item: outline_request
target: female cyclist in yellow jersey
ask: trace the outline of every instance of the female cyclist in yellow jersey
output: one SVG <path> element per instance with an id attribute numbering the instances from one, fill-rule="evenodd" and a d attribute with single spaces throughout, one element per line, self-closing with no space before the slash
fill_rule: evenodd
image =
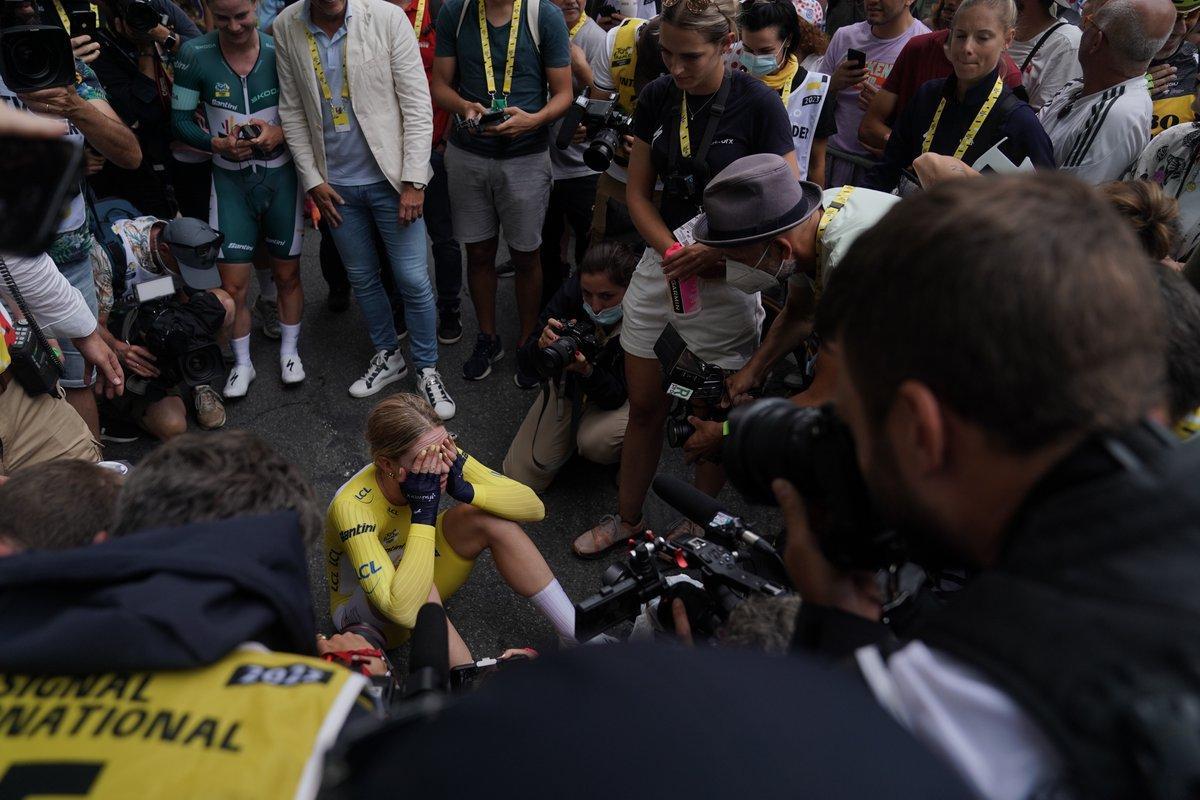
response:
<path id="1" fill-rule="evenodd" d="M 574 608 L 538 550 L 517 523 L 542 520 L 545 508 L 534 491 L 482 465 L 458 449 L 429 404 L 413 394 L 396 394 L 380 402 L 369 414 L 366 435 L 373 460 L 338 490 L 329 507 L 325 526 L 326 564 L 332 619 L 338 630 L 370 628 L 375 638 L 392 647 L 405 639 L 420 607 L 427 602 L 440 602 L 464 584 L 480 552 L 490 548 L 499 573 L 513 590 L 532 601 L 565 639 L 574 639 Z M 449 624 L 451 665 L 471 662 L 471 655 L 453 625 Z M 444 492 L 460 503 L 439 515 L 437 507 Z"/>

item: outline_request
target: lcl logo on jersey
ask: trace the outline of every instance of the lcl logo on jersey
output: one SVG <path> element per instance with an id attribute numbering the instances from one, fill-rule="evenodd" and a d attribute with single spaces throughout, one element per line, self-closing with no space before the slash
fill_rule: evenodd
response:
<path id="1" fill-rule="evenodd" d="M 219 82 L 214 85 L 214 98 L 229 98 L 231 95 L 231 89 L 228 83 Z"/>

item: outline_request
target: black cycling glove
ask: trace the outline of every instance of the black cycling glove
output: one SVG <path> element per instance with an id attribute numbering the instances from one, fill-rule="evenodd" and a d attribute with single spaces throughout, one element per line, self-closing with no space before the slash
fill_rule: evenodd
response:
<path id="1" fill-rule="evenodd" d="M 409 472 L 401 487 L 403 493 L 410 507 L 412 523 L 435 526 L 441 493 L 440 475 L 431 473 L 419 473 Z"/>
<path id="2" fill-rule="evenodd" d="M 470 504 L 474 498 L 475 492 L 473 485 L 465 479 L 463 472 L 468 456 L 461 451 L 457 451 L 457 458 L 450 467 L 447 486 L 447 493 L 453 498 L 461 503 Z"/>

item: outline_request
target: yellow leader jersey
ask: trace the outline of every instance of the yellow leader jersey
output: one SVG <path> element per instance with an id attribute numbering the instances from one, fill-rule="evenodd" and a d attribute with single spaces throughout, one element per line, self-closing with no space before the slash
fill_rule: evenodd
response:
<path id="1" fill-rule="evenodd" d="M 189 670 L 63 676 L 0 674 L 0 797 L 73 796 L 92 798 L 315 798 L 324 758 L 366 682 L 363 677 L 322 660 L 247 646 L 208 666 Z"/>
<path id="2" fill-rule="evenodd" d="M 439 580 L 439 592 L 444 599 L 466 580 L 472 563 L 453 552 L 441 534 L 442 518 L 439 514 L 436 527 L 412 523 L 409 506 L 390 504 L 378 485 L 376 465 L 367 464 L 338 490 L 329 507 L 325 526 L 326 568 L 332 614 L 352 599 L 356 589 L 361 589 L 378 615 L 403 628 L 413 628 L 418 610 L 426 601 L 438 570 L 446 576 L 445 582 Z M 475 488 L 471 505 L 499 517 L 517 522 L 539 521 L 544 518 L 544 506 L 533 490 L 488 468 L 467 455 L 462 476 Z"/>

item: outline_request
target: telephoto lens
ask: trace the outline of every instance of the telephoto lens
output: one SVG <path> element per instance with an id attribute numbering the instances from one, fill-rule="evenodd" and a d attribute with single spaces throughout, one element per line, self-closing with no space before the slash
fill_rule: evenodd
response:
<path id="1" fill-rule="evenodd" d="M 768 398 L 735 408 L 729 419 L 729 434 L 724 440 L 722 461 L 731 484 L 749 501 L 773 506 L 776 502 L 771 484 L 775 478 L 788 479 L 811 506 L 818 506 L 828 514 L 828 523 L 815 530 L 823 552 L 840 569 L 881 569 L 907 560 L 900 538 L 880 519 L 859 468 L 851 431 L 829 405 L 818 408 L 801 408 L 782 398 Z"/>
<path id="2" fill-rule="evenodd" d="M 695 427 L 688 421 L 686 417 L 668 417 L 666 424 L 666 437 L 669 445 L 673 448 L 681 448 L 695 431 Z"/>
<path id="3" fill-rule="evenodd" d="M 611 166 L 618 148 L 621 134 L 613 128 L 604 128 L 597 134 L 583 154 L 583 159 L 586 165 L 591 169 L 598 172 L 604 172 Z"/>

